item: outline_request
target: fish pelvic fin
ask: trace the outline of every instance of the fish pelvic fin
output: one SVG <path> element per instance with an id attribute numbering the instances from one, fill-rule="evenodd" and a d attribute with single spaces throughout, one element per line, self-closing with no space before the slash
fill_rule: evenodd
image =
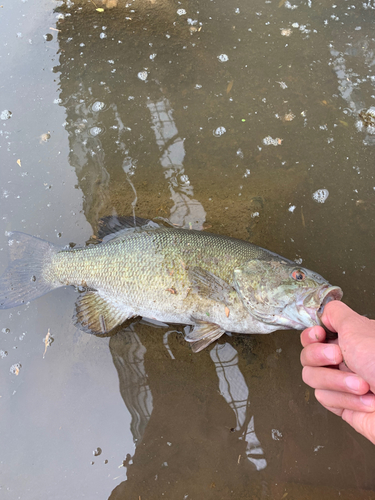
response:
<path id="1" fill-rule="evenodd" d="M 19 232 L 13 232 L 9 234 L 9 253 L 11 262 L 0 279 L 0 309 L 5 309 L 20 306 L 29 301 L 33 300 L 62 285 L 49 281 L 45 271 L 48 267 L 54 254 L 58 252 L 61 248 L 41 239 Z"/>
<path id="2" fill-rule="evenodd" d="M 185 340 L 190 343 L 193 351 L 195 353 L 199 352 L 205 348 L 213 342 L 221 337 L 225 332 L 225 330 L 215 323 L 212 323 L 194 319 L 195 324 L 193 330 L 186 335 Z"/>
<path id="3" fill-rule="evenodd" d="M 123 305 L 112 300 L 107 297 L 100 296 L 97 291 L 89 291 L 84 293 L 77 299 L 75 307 L 75 313 L 73 319 L 76 326 L 87 333 L 99 335 L 104 335 L 123 323 L 127 320 L 136 316 L 127 309 L 125 309 Z"/>

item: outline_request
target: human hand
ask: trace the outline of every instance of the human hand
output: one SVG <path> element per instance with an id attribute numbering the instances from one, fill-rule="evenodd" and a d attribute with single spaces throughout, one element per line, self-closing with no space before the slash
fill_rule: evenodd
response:
<path id="1" fill-rule="evenodd" d="M 315 395 L 318 401 L 329 410 L 340 416 L 354 428 L 375 444 L 375 388 L 375 321 L 362 317 L 340 301 L 332 301 L 326 305 L 321 319 L 323 323 L 330 330 L 338 333 L 338 340 L 324 344 L 326 335 L 323 327 L 317 326 L 305 329 L 301 335 L 301 342 L 304 348 L 301 353 L 301 361 L 303 368 L 302 377 L 305 383 L 315 389 Z"/>

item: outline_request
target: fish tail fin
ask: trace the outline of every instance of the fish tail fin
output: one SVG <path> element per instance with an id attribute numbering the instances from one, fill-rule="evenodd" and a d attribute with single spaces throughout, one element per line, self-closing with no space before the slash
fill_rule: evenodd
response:
<path id="1" fill-rule="evenodd" d="M 60 248 L 48 242 L 32 236 L 19 232 L 13 232 L 9 234 L 9 251 L 11 263 L 0 278 L 0 309 L 6 309 L 18 306 L 37 298 L 57 287 L 61 285 L 48 281 L 44 272 L 50 263 L 53 255 L 58 252 Z"/>

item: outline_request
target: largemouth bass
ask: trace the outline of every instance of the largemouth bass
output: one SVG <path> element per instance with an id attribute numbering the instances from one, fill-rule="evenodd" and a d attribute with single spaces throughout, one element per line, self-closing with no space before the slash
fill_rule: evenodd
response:
<path id="1" fill-rule="evenodd" d="M 320 323 L 319 316 L 328 301 L 342 299 L 342 289 L 331 285 L 320 275 L 274 253 L 245 241 L 200 231 L 164 226 L 149 220 L 130 217 L 101 219 L 98 237 L 102 239 L 101 243 L 80 248 L 62 249 L 46 241 L 18 232 L 10 233 L 9 244 L 11 263 L 0 279 L 0 309 L 17 307 L 58 287 L 73 285 L 81 292 L 76 302 L 74 319 L 77 326 L 88 333 L 105 334 L 129 319 L 139 316 L 161 322 L 193 325 L 186 337 L 194 352 L 200 351 L 227 331 L 238 333 L 269 333 L 276 330 L 300 329 Z"/>

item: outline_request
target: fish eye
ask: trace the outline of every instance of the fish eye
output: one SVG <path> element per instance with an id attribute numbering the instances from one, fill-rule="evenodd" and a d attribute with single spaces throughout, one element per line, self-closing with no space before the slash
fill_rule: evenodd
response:
<path id="1" fill-rule="evenodd" d="M 298 281 L 302 281 L 306 278 L 306 274 L 301 270 L 300 269 L 296 269 L 291 273 L 291 277 L 295 280 Z"/>

